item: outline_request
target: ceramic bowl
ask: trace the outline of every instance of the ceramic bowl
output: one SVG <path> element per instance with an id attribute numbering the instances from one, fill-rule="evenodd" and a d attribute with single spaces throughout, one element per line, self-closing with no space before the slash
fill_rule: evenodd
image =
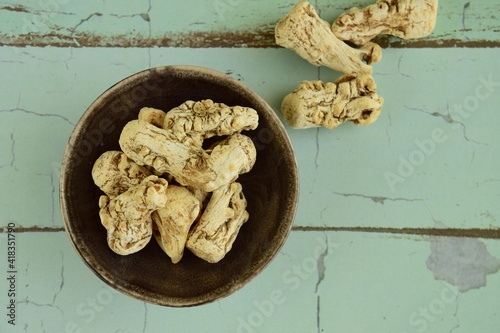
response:
<path id="1" fill-rule="evenodd" d="M 240 82 L 229 76 L 210 69 L 191 66 L 163 66 L 143 71 L 124 79 L 107 90 L 90 105 L 77 124 L 70 138 L 63 158 L 60 183 L 60 200 L 64 226 L 75 249 L 83 261 L 96 275 L 113 288 L 142 301 L 161 305 L 178 307 L 199 305 L 218 300 L 237 291 L 259 274 L 275 257 L 286 240 L 292 226 L 298 199 L 298 172 L 293 150 L 285 129 L 273 109 L 253 91 Z M 107 245 L 105 228 L 101 224 L 99 217 L 98 198 L 103 194 L 93 182 L 91 175 L 92 166 L 98 157 L 107 150 L 120 150 L 118 141 L 121 130 L 127 122 L 136 118 L 141 107 L 147 106 L 167 111 L 189 100 L 197 100 L 210 99 L 230 105 L 248 106 L 257 110 L 260 119 L 258 129 L 243 133 L 253 138 L 257 151 L 257 162 L 250 172 L 238 177 L 248 202 L 249 220 L 243 225 L 231 251 L 218 263 L 212 264 L 196 257 L 187 250 L 179 263 L 174 265 L 153 239 L 142 251 L 124 257 L 115 253 Z"/>

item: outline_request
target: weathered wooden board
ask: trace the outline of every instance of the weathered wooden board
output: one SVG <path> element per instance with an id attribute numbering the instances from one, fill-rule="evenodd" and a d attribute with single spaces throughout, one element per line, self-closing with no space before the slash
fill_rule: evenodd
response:
<path id="1" fill-rule="evenodd" d="M 498 111 L 500 82 L 500 68 L 495 65 L 500 53 L 498 48 L 478 49 L 398 49 L 386 49 L 382 61 L 373 67 L 379 93 L 385 100 L 383 112 L 377 122 L 367 128 L 346 124 L 334 130 L 321 129 L 297 130 L 287 128 L 296 152 L 301 178 L 301 195 L 295 225 L 298 230 L 356 230 L 421 234 L 440 234 L 439 222 L 457 231 L 447 230 L 448 235 L 500 238 L 499 178 L 500 135 L 496 128 L 500 120 Z M 0 117 L 0 175 L 8 187 L 20 189 L 12 192 L 0 191 L 0 200 L 5 206 L 2 212 L 4 220 L 16 220 L 18 225 L 27 228 L 41 227 L 62 228 L 58 199 L 58 180 L 60 163 L 67 139 L 82 113 L 101 92 L 128 75 L 152 66 L 179 64 L 191 64 L 213 68 L 243 81 L 267 100 L 279 115 L 281 99 L 304 79 L 332 80 L 340 75 L 325 69 L 319 70 L 286 49 L 257 49 L 121 48 L 24 48 L 2 47 L 0 51 L 0 70 L 10 80 L 2 82 Z M 21 201 L 26 209 L 18 210 Z"/>
<path id="2" fill-rule="evenodd" d="M 293 232 L 281 252 L 264 272 L 238 292 L 218 302 L 199 307 L 178 309 L 166 308 L 137 301 L 112 289 L 95 276 L 79 258 L 63 232 L 47 233 L 18 233 L 17 315 L 16 326 L 9 325 L 3 317 L 0 323 L 0 331 L 10 333 L 28 333 L 51 332 L 78 333 L 113 332 L 121 333 L 194 332 L 234 332 L 238 333 L 275 332 L 339 332 L 360 333 L 373 332 L 396 333 L 439 332 L 469 333 L 479 329 L 483 332 L 495 332 L 500 323 L 498 312 L 498 290 L 500 275 L 487 275 L 477 267 L 478 278 L 483 274 L 485 286 L 460 293 L 456 287 L 444 281 L 436 280 L 425 264 L 433 250 L 428 239 L 419 237 L 390 237 L 372 234 L 343 232 Z M 492 240 L 470 242 L 500 258 L 500 242 Z M 479 250 L 464 255 L 463 263 L 484 252 Z M 460 272 L 472 273 L 463 264 L 453 273 L 459 278 Z M 5 291 L 9 288 L 7 278 L 0 279 L 0 290 Z M 2 246 L 0 252 L 2 258 L 6 258 L 6 247 Z M 5 310 L 6 304 L 2 297 L 0 304 Z M 0 244 L 7 236 L 0 233 Z"/>
<path id="3" fill-rule="evenodd" d="M 497 332 L 500 325 L 498 306 L 500 255 L 500 112 L 500 34 L 500 1 L 440 0 L 438 21 L 434 32 L 426 38 L 405 42 L 395 38 L 378 37 L 377 41 L 384 47 L 382 61 L 373 66 L 378 93 L 386 100 L 378 122 L 362 128 L 347 123 L 336 129 L 293 130 L 285 124 L 295 150 L 300 173 L 300 199 L 293 230 L 277 258 L 257 277 L 240 291 L 216 303 L 185 309 L 165 308 L 137 301 L 108 287 L 92 273 L 74 251 L 62 225 L 58 194 L 60 165 L 68 137 L 85 109 L 107 88 L 131 74 L 155 66 L 185 64 L 209 67 L 237 78 L 261 95 L 280 116 L 281 99 L 303 80 L 333 81 L 341 74 L 315 67 L 274 43 L 274 25 L 298 0 L 85 0 L 0 0 L 0 190 L 0 306 L 2 310 L 0 332 L 16 333 L 62 332 L 66 333 L 255 332 L 442 333 Z M 314 0 L 321 17 L 330 22 L 352 6 L 364 7 L 376 0 Z M 15 325 L 9 323 L 10 300 L 16 304 Z M 7 266 L 12 257 L 15 273 L 8 273 Z M 7 241 L 15 236 L 14 253 Z"/>
<path id="4" fill-rule="evenodd" d="M 8 0 L 0 3 L 0 45 L 22 46 L 125 47 L 276 47 L 274 40 L 274 27 L 277 21 L 287 13 L 297 2 L 288 0 L 204 0 L 168 1 L 156 0 L 114 1 L 38 0 L 20 1 Z M 438 19 L 434 32 L 428 37 L 417 40 L 405 41 L 395 38 L 380 37 L 377 41 L 385 47 L 495 47 L 500 45 L 500 20 L 497 16 L 500 12 L 500 3 L 494 0 L 482 1 L 458 0 L 460 1 L 440 0 Z M 322 18 L 331 23 L 336 17 L 353 6 L 363 7 L 374 2 L 369 0 L 358 1 L 346 0 L 317 0 L 313 2 Z"/>

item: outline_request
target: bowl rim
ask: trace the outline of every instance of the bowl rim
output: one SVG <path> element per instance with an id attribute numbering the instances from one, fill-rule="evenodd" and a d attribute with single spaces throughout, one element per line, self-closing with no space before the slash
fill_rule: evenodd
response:
<path id="1" fill-rule="evenodd" d="M 222 299 L 234 293 L 246 285 L 263 271 L 275 258 L 285 243 L 293 227 L 299 199 L 299 180 L 298 165 L 292 144 L 284 125 L 272 107 L 250 87 L 229 75 L 210 68 L 192 65 L 167 65 L 153 67 L 134 73 L 115 83 L 98 96 L 88 107 L 77 122 L 68 140 L 63 156 L 60 173 L 59 199 L 64 229 L 70 240 L 71 244 L 87 267 L 99 278 L 109 286 L 130 297 L 153 304 L 172 307 L 186 307 L 202 305 Z M 280 132 L 280 140 L 292 154 L 288 162 L 292 173 L 291 178 L 294 182 L 289 186 L 293 190 L 287 203 L 288 219 L 289 223 L 280 229 L 279 237 L 273 247 L 271 255 L 265 256 L 265 260 L 260 260 L 255 270 L 248 274 L 238 283 L 232 283 L 229 287 L 216 289 L 216 297 L 204 298 L 206 294 L 189 297 L 176 297 L 163 295 L 155 298 L 153 294 L 145 294 L 115 282 L 113 275 L 103 267 L 91 263 L 91 255 L 82 248 L 75 237 L 75 231 L 69 220 L 65 186 L 68 181 L 67 171 L 70 164 L 72 148 L 82 129 L 83 125 L 103 99 L 111 96 L 118 89 L 153 71 L 160 73 L 170 70 L 195 73 L 211 76 L 240 89 L 262 106 L 276 125 L 276 129 Z M 211 290 L 210 294 L 215 293 Z"/>

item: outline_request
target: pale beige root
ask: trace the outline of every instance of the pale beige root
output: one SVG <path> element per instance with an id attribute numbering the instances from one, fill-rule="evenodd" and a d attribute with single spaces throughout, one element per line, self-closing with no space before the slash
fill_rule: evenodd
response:
<path id="1" fill-rule="evenodd" d="M 143 223 L 139 224 L 130 223 L 129 221 L 122 221 L 114 220 L 117 224 L 110 224 L 106 227 L 107 231 L 107 243 L 111 250 L 116 253 L 123 256 L 135 253 L 143 249 L 151 240 L 153 232 L 153 223 L 150 217 Z M 107 213 L 102 213 L 101 216 L 103 216 Z M 113 221 L 110 217 L 109 221 Z"/>
<path id="2" fill-rule="evenodd" d="M 351 121 L 358 125 L 367 125 L 373 123 L 378 117 L 381 112 L 383 103 L 383 99 L 375 93 L 376 85 L 373 79 L 370 75 L 345 75 L 333 83 L 324 83 L 320 81 L 304 81 L 291 93 L 285 97 L 282 103 L 281 110 L 284 117 L 288 124 L 293 128 L 302 129 L 323 126 L 327 128 L 332 129 L 347 121 Z"/>
<path id="3" fill-rule="evenodd" d="M 144 167 L 137 164 L 126 156 L 123 152 L 117 151 L 109 151 L 102 154 L 95 162 L 92 171 L 92 177 L 96 185 L 107 195 L 111 197 L 115 197 L 129 189 L 131 187 L 139 184 L 147 177 L 151 175 L 151 172 Z"/>
<path id="4" fill-rule="evenodd" d="M 320 18 L 311 4 L 306 1 L 301 1 L 284 17 L 279 21 L 275 28 L 275 34 L 276 44 L 292 50 L 315 66 L 325 66 L 337 71 L 348 74 L 353 73 L 372 73 L 372 67 L 362 61 L 375 62 L 381 58 L 381 48 L 375 44 L 361 50 L 353 48 L 335 36 L 328 23 Z M 367 54 L 367 52 L 376 52 L 376 55 Z"/>
<path id="5" fill-rule="evenodd" d="M 108 196 L 102 195 L 99 201 L 100 209 L 100 217 L 103 224 L 107 231 L 107 241 L 108 245 L 112 251 L 120 255 L 127 255 L 135 253 L 144 248 L 151 240 L 153 233 L 153 223 L 151 217 L 142 223 L 137 224 L 127 220 L 121 220 L 115 216 L 115 212 L 109 212 L 106 208 L 110 200 Z"/>
<path id="6" fill-rule="evenodd" d="M 152 234 L 152 226 L 151 213 L 156 210 L 164 207 L 167 201 L 166 190 L 168 185 L 166 181 L 156 176 L 148 176 L 141 184 L 131 187 L 125 192 L 116 197 L 111 199 L 107 196 L 101 196 L 99 202 L 99 214 L 102 225 L 107 229 L 107 239 L 109 247 L 115 252 L 122 255 L 127 255 L 139 251 L 150 241 Z"/>
<path id="7" fill-rule="evenodd" d="M 185 245 L 191 226 L 198 216 L 201 208 L 199 199 L 194 196 L 188 189 L 180 186 L 170 185 L 166 192 L 168 204 L 163 208 L 159 209 L 152 213 L 152 218 L 156 226 L 154 233 L 155 238 L 163 250 L 171 259 L 172 263 L 178 263 L 183 256 Z"/>
<path id="8" fill-rule="evenodd" d="M 212 196 L 199 221 L 193 228 L 189 234 L 186 247 L 197 256 L 211 263 L 216 263 L 223 259 L 226 254 L 230 251 L 242 225 L 248 220 L 249 216 L 246 210 L 247 202 L 243 194 L 242 187 L 240 183 L 232 183 L 227 186 L 222 187 L 213 192 Z"/>
<path id="9" fill-rule="evenodd" d="M 146 122 L 138 120 L 133 120 L 124 127 L 119 142 L 122 149 L 130 158 L 140 165 L 149 165 L 159 172 L 168 173 L 174 177 L 176 181 L 185 186 L 192 186 L 210 192 L 236 179 L 238 175 L 249 171 L 255 162 L 256 154 L 256 149 L 250 138 L 238 133 L 234 134 L 220 144 L 209 154 L 200 147 L 183 143 L 172 137 L 172 132 L 158 128 Z"/>
<path id="10" fill-rule="evenodd" d="M 168 173 L 175 178 L 182 173 L 185 166 L 189 160 L 201 154 L 200 159 L 208 158 L 204 152 L 198 147 L 188 145 L 178 141 L 171 132 L 154 126 L 142 120 L 133 120 L 126 124 L 122 131 L 119 141 L 120 146 L 124 153 L 138 164 L 153 167 L 158 173 Z"/>
<path id="11" fill-rule="evenodd" d="M 146 177 L 140 184 L 131 187 L 126 191 L 114 198 L 111 198 L 105 210 L 109 213 L 111 217 L 129 221 L 132 223 L 139 224 L 147 220 L 152 212 L 165 206 L 167 202 L 166 191 L 169 183 L 165 180 L 154 175 Z M 101 221 L 105 227 L 108 223 L 108 221 Z"/>
<path id="12" fill-rule="evenodd" d="M 183 182 L 191 182 L 188 185 L 204 190 L 206 192 L 211 192 L 234 181 L 242 174 L 249 172 L 255 164 L 256 158 L 256 150 L 255 146 L 250 138 L 237 132 L 215 145 L 210 154 L 207 160 L 203 163 L 204 167 L 199 167 L 198 160 L 191 160 L 185 167 L 183 177 Z"/>
<path id="13" fill-rule="evenodd" d="M 364 44 L 358 49 L 363 60 L 368 64 L 376 63 L 380 61 L 382 58 L 382 51 L 381 47 L 377 44 L 372 42 L 368 42 Z"/>
<path id="14" fill-rule="evenodd" d="M 164 121 L 166 113 L 164 111 L 157 109 L 149 107 L 143 107 L 140 111 L 138 117 L 139 120 L 143 120 L 157 127 L 162 128 L 163 126 Z"/>
<path id="15" fill-rule="evenodd" d="M 170 130 L 177 136 L 180 141 L 184 141 L 184 136 L 191 136 L 199 139 L 201 147 L 202 140 L 215 136 L 222 136 L 231 135 L 246 130 L 252 130 L 257 128 L 259 119 L 257 111 L 249 107 L 231 106 L 221 103 L 214 103 L 211 99 L 199 101 L 187 101 L 179 106 L 169 111 L 164 118 L 163 128 Z"/>
<path id="16" fill-rule="evenodd" d="M 338 38 L 342 40 L 349 41 L 358 45 L 364 44 L 379 34 L 386 34 L 395 36 L 404 39 L 413 39 L 425 37 L 433 31 L 436 23 L 438 7 L 438 0 L 380 0 L 376 3 L 361 9 L 355 7 L 338 17 L 332 25 L 331 29 Z"/>
<path id="17" fill-rule="evenodd" d="M 209 194 L 209 193 L 196 187 L 188 186 L 187 188 L 199 202 L 201 207 L 203 207 L 205 201 Z"/>

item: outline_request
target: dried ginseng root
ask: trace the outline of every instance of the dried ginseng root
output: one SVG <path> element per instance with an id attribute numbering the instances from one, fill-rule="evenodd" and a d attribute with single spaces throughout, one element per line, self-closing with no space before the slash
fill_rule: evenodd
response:
<path id="1" fill-rule="evenodd" d="M 214 191 L 210 200 L 204 212 L 199 221 L 193 228 L 188 237 L 186 247 L 197 256 L 211 263 L 216 263 L 223 259 L 226 254 L 230 251 L 240 229 L 243 224 L 248 220 L 249 216 L 246 210 L 247 202 L 243 194 L 241 184 L 235 182 Z"/>
<path id="2" fill-rule="evenodd" d="M 185 144 L 172 137 L 172 131 L 158 128 L 144 121 L 138 120 L 133 120 L 124 127 L 119 142 L 122 149 L 126 155 L 140 165 L 150 166 L 161 173 L 167 173 L 173 176 L 181 185 L 195 187 L 210 192 L 234 180 L 241 174 L 247 172 L 253 167 L 256 157 L 256 149 L 251 139 L 239 133 L 233 134 L 209 152 L 204 151 L 201 147 Z"/>
<path id="3" fill-rule="evenodd" d="M 160 246 L 171 259 L 172 263 L 178 263 L 182 258 L 189 231 L 193 223 L 197 218 L 201 208 L 200 199 L 187 189 L 181 186 L 169 185 L 166 192 L 168 204 L 164 207 L 152 213 L 152 218 L 155 224 L 154 236 Z"/>
<path id="4" fill-rule="evenodd" d="M 276 44 L 292 50 L 315 66 L 325 66 L 335 71 L 342 72 L 347 74 L 356 73 L 372 73 L 372 68 L 369 64 L 380 60 L 381 56 L 381 48 L 377 44 L 371 43 L 359 49 L 353 48 L 335 36 L 331 29 L 330 24 L 320 18 L 312 5 L 306 1 L 300 1 L 289 13 L 279 21 L 275 28 L 275 34 Z"/>
<path id="5" fill-rule="evenodd" d="M 166 180 L 153 176 L 149 176 L 143 180 L 140 184 L 132 187 L 115 198 L 110 198 L 104 195 L 100 197 L 99 204 L 100 209 L 99 214 L 102 224 L 107 230 L 107 239 L 109 247 L 115 252 L 122 255 L 127 255 L 138 251 L 145 247 L 152 237 L 152 226 L 151 213 L 156 210 L 164 207 L 167 202 L 166 190 L 168 185 Z"/>
<path id="6" fill-rule="evenodd" d="M 304 81 L 292 92 L 284 98 L 281 108 L 282 113 L 285 119 L 290 126 L 297 129 L 302 129 L 323 126 L 327 128 L 332 129 L 348 121 L 354 122 L 357 125 L 367 125 L 373 123 L 378 117 L 381 111 L 384 100 L 375 93 L 376 85 L 373 79 L 370 75 L 347 75 L 340 78 L 333 83 L 324 83 L 320 81 Z"/>
<path id="7" fill-rule="evenodd" d="M 363 45 L 379 34 L 386 34 L 395 36 L 404 39 L 414 39 L 424 37 L 430 34 L 433 30 L 436 24 L 438 5 L 438 0 L 380 0 L 376 3 L 361 9 L 355 7 L 343 14 L 333 23 L 331 28 L 333 32 L 339 39 L 351 42 L 358 45 Z"/>
<path id="8" fill-rule="evenodd" d="M 151 175 L 151 172 L 144 167 L 137 164 L 126 156 L 123 152 L 117 151 L 109 151 L 102 154 L 95 162 L 92 171 L 92 176 L 95 184 L 107 195 L 111 197 L 117 196 L 126 191 L 131 187 L 139 184 L 147 177 Z"/>
<path id="9" fill-rule="evenodd" d="M 180 141 L 184 141 L 184 137 L 188 136 L 192 137 L 200 142 L 200 147 L 203 140 L 215 136 L 225 136 L 257 128 L 259 119 L 258 114 L 254 109 L 248 107 L 234 106 L 231 107 L 222 103 L 216 103 L 209 99 L 200 101 L 188 101 L 177 107 L 169 111 L 164 118 L 163 128 L 172 131 Z"/>
<path id="10" fill-rule="evenodd" d="M 240 183 L 234 183 L 240 174 L 249 172 L 255 164 L 257 152 L 253 141 L 240 132 L 256 129 L 258 125 L 258 112 L 251 108 L 238 106 L 231 107 L 208 99 L 196 102 L 188 101 L 167 112 L 155 108 L 145 107 L 140 110 L 138 118 L 126 124 L 120 136 L 119 143 L 122 151 L 109 151 L 101 155 L 95 163 L 92 172 L 93 181 L 106 194 L 99 198 L 100 217 L 102 225 L 106 228 L 108 245 L 116 254 L 125 255 L 137 252 L 146 246 L 153 236 L 174 264 L 182 259 L 188 240 L 192 234 L 192 251 L 209 262 L 218 262 L 230 250 L 242 224 L 248 220 L 246 202 Z M 203 145 L 205 139 L 220 136 L 220 141 L 214 141 L 210 147 Z M 200 237 L 207 234 L 212 235 L 202 241 Z M 206 209 L 202 209 L 206 200 L 210 201 Z M 180 185 L 168 185 L 173 181 Z M 191 226 L 199 220 L 195 228 Z"/>

